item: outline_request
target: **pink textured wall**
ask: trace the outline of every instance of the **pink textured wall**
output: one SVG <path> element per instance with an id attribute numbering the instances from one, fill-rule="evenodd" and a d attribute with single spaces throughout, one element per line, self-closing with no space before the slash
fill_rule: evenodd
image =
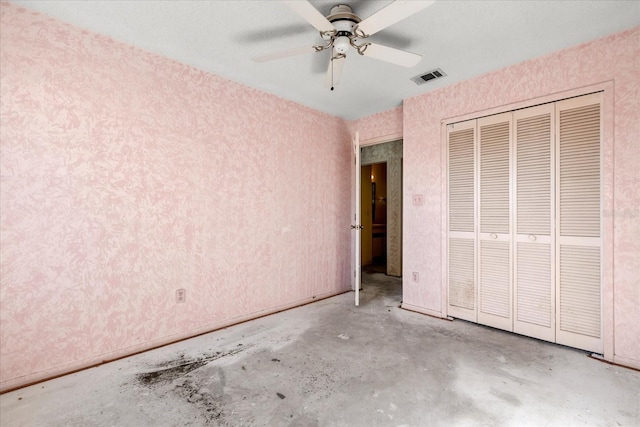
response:
<path id="1" fill-rule="evenodd" d="M 402 106 L 394 109 L 375 114 L 362 119 L 349 122 L 349 130 L 353 135 L 358 130 L 360 139 L 361 145 L 366 145 L 371 142 L 386 142 L 395 140 L 402 136 L 403 128 L 403 111 Z"/>
<path id="2" fill-rule="evenodd" d="M 1 188 L 0 387 L 5 389 L 237 321 L 350 289 L 350 148 L 348 128 L 344 121 L 36 14 L 3 2 L 1 8 Z M 187 290 L 187 302 L 175 304 L 175 289 Z"/>
<path id="3" fill-rule="evenodd" d="M 443 203 L 443 143 L 441 122 L 453 117 L 467 118 L 555 100 L 584 93 L 591 88 L 605 90 L 604 127 L 605 243 L 604 275 L 605 357 L 622 363 L 640 368 L 640 234 L 640 143 L 640 27 L 529 61 L 442 89 L 406 100 L 403 109 L 404 143 L 404 204 L 403 243 L 404 263 L 403 274 L 406 278 L 413 271 L 420 271 L 420 285 L 405 281 L 403 303 L 436 315 L 444 313 L 443 270 L 441 252 L 443 222 L 446 212 Z M 387 116 L 379 114 L 350 124 L 350 128 L 372 138 L 394 132 L 397 127 L 392 109 Z M 424 206 L 412 206 L 412 194 L 424 194 Z"/>

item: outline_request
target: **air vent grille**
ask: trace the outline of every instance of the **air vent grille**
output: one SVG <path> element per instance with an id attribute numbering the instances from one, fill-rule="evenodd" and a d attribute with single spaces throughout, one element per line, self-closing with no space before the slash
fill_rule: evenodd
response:
<path id="1" fill-rule="evenodd" d="M 419 75 L 410 79 L 419 86 L 429 81 L 447 76 L 442 70 L 438 68 Z"/>

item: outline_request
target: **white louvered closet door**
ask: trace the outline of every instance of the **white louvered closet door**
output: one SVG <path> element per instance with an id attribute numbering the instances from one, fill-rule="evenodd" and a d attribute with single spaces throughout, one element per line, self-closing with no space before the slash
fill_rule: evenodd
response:
<path id="1" fill-rule="evenodd" d="M 555 264 L 554 219 L 555 206 L 553 173 L 554 167 L 554 125 L 555 113 L 554 104 L 546 104 L 535 107 L 515 111 L 513 118 L 515 127 L 514 132 L 514 219 L 514 332 L 549 341 L 555 341 L 555 289 L 554 268 Z"/>
<path id="2" fill-rule="evenodd" d="M 476 299 L 476 270 L 475 257 L 476 253 L 475 230 L 475 195 L 476 191 L 475 176 L 475 154 L 476 120 L 447 125 L 448 157 L 448 296 L 448 315 L 462 319 L 477 322 Z"/>
<path id="3" fill-rule="evenodd" d="M 602 326 L 601 250 L 602 246 L 601 225 L 601 94 L 594 94 L 558 102 L 556 108 L 557 147 L 556 152 L 556 194 L 557 214 L 556 295 L 556 339 L 558 343 L 599 353 L 603 353 Z"/>
<path id="4" fill-rule="evenodd" d="M 512 317 L 511 244 L 510 171 L 511 112 L 478 119 L 479 160 L 478 165 L 479 202 L 478 293 L 478 322 L 487 325 L 511 331 L 513 330 Z"/>

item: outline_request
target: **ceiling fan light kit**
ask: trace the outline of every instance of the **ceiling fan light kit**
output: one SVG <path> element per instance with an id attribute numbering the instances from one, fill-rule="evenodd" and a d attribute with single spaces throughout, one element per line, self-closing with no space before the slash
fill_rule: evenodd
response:
<path id="1" fill-rule="evenodd" d="M 312 4 L 305 0 L 282 1 L 320 32 L 321 37 L 324 41 L 325 45 L 315 45 L 310 48 L 297 48 L 253 58 L 257 62 L 267 61 L 310 52 L 320 52 L 331 48 L 332 52 L 324 84 L 332 90 L 339 79 L 347 52 L 352 48 L 361 55 L 409 68 L 415 66 L 421 59 L 421 55 L 362 40 L 371 35 L 410 16 L 431 5 L 435 1 L 403 0 L 397 0 L 362 21 L 348 5 L 340 4 L 332 7 L 330 14 L 325 18 Z"/>

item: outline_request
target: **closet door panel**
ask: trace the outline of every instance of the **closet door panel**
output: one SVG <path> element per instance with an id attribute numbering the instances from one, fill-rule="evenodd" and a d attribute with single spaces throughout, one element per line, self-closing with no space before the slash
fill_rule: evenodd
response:
<path id="1" fill-rule="evenodd" d="M 556 286 L 557 309 L 556 314 L 556 342 L 598 353 L 603 351 L 602 333 L 601 204 L 601 94 L 594 94 L 558 102 L 556 106 L 556 132 L 558 136 L 556 171 L 556 198 L 558 219 L 556 268 L 558 272 Z"/>
<path id="2" fill-rule="evenodd" d="M 554 104 L 546 104 L 514 112 L 514 167 L 513 176 L 515 189 L 514 194 L 515 237 L 514 252 L 514 332 L 550 341 L 555 341 L 555 293 L 554 268 L 555 264 L 554 223 L 554 182 L 553 178 L 554 152 Z"/>
<path id="3" fill-rule="evenodd" d="M 479 159 L 478 166 L 479 206 L 479 238 L 478 295 L 479 303 L 478 322 L 487 325 L 511 331 L 513 330 L 512 320 L 511 249 L 511 198 L 510 173 L 511 112 L 478 119 L 478 133 Z"/>
<path id="4" fill-rule="evenodd" d="M 600 248 L 596 246 L 576 245 L 560 245 L 559 263 L 560 267 L 559 277 L 561 285 L 560 289 L 559 328 L 567 341 L 567 334 L 577 334 L 585 337 L 600 338 Z"/>
<path id="5" fill-rule="evenodd" d="M 476 184 L 475 180 L 476 120 L 449 125 L 447 129 L 448 153 L 448 226 L 449 230 L 448 249 L 448 315 L 475 322 L 477 321 L 476 286 L 476 235 L 475 231 L 476 213 Z"/>
<path id="6" fill-rule="evenodd" d="M 555 307 L 554 303 L 555 297 L 555 291 L 552 280 L 552 267 L 554 263 L 551 245 L 538 243 L 524 242 L 516 242 L 516 249 L 517 259 L 516 266 L 515 281 L 517 285 L 515 289 L 515 313 L 514 332 L 550 341 L 555 341 Z"/>
<path id="7" fill-rule="evenodd" d="M 508 241 L 502 241 L 482 240 L 480 243 L 480 259 L 481 273 L 479 286 L 481 291 L 480 304 L 480 312 L 483 318 L 481 322 L 492 326 L 500 327 L 504 329 L 510 329 L 510 325 L 498 323 L 503 319 L 509 320 L 511 316 L 511 303 L 510 299 L 511 295 L 510 271 L 504 266 L 508 266 L 510 261 L 510 245 Z M 497 321 L 491 317 L 498 317 Z"/>
<path id="8" fill-rule="evenodd" d="M 458 238 L 449 238 L 449 315 L 472 321 L 476 321 L 475 316 L 475 243 L 472 239 Z"/>

